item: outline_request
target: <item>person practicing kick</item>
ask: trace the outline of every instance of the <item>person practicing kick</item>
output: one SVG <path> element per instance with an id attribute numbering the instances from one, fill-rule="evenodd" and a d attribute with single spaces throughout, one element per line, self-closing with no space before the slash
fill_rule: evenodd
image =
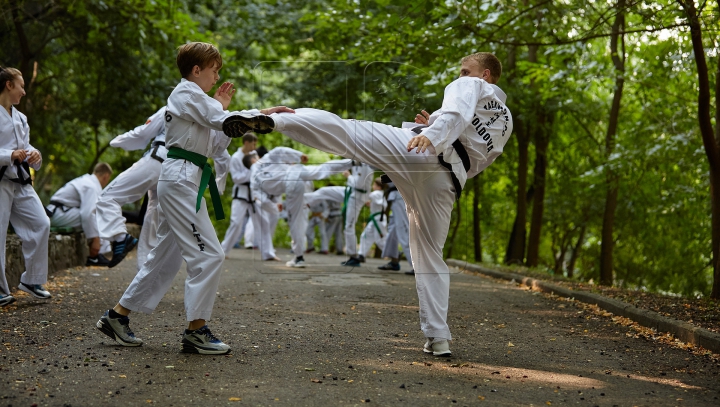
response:
<path id="1" fill-rule="evenodd" d="M 253 133 L 248 133 L 242 136 L 243 146 L 236 151 L 232 156 L 230 164 L 230 174 L 234 184 L 232 192 L 231 221 L 221 245 L 225 254 L 226 258 L 234 245 L 240 238 L 245 233 L 246 225 L 251 222 L 252 214 L 258 210 L 253 204 L 250 185 L 250 177 L 251 173 L 249 169 L 243 165 L 243 158 L 247 155 L 253 153 L 256 147 L 257 137 Z"/>
<path id="2" fill-rule="evenodd" d="M 212 44 L 192 42 L 178 48 L 177 63 L 182 79 L 169 96 L 165 115 L 167 158 L 163 163 L 157 187 L 160 212 L 160 223 L 158 229 L 158 244 L 150 252 L 146 261 L 114 308 L 106 311 L 96 324 L 98 329 L 124 346 L 140 346 L 144 342 L 135 336 L 129 326 L 130 311 L 152 312 L 172 284 L 183 260 L 187 263 L 187 277 L 185 281 L 185 311 L 188 324 L 181 341 L 183 352 L 206 354 L 224 354 L 230 352 L 230 347 L 215 336 L 206 325 L 206 320 L 210 319 L 219 283 L 224 254 L 210 219 L 203 194 L 209 185 L 216 217 L 220 220 L 224 218 L 218 190 L 206 157 L 220 156 L 232 140 L 226 136 L 239 137 L 246 133 L 229 130 L 224 135 L 220 133 L 224 121 L 231 115 L 242 115 L 249 118 L 254 115 L 293 111 L 285 107 L 237 112 L 226 111 L 235 91 L 232 83 L 223 83 L 212 98 L 206 94 L 219 79 L 218 71 L 222 68 L 222 56 Z"/>
<path id="3" fill-rule="evenodd" d="M 405 199 L 410 225 L 410 247 L 416 274 L 416 286 L 418 295 L 420 324 L 426 340 L 423 351 L 438 356 L 450 355 L 449 342 L 452 338 L 447 322 L 450 277 L 448 268 L 443 259 L 443 247 L 447 237 L 454 200 L 459 198 L 467 179 L 473 177 L 486 168 L 500 155 L 512 131 L 512 116 L 505 103 L 506 95 L 496 84 L 501 75 L 501 63 L 492 53 L 480 52 L 462 58 L 459 78 L 445 87 L 442 108 L 431 115 L 428 122 L 429 126 L 419 125 L 411 130 L 366 121 L 344 120 L 332 113 L 314 109 L 299 109 L 292 115 L 278 114 L 248 118 L 230 116 L 222 126 L 228 131 L 252 130 L 262 134 L 275 130 L 303 144 L 330 153 L 353 158 L 378 168 L 387 174 Z"/>
<path id="4" fill-rule="evenodd" d="M 374 180 L 372 187 L 372 191 L 368 194 L 370 213 L 367 224 L 361 235 L 360 240 L 359 258 L 360 262 L 364 262 L 367 255 L 368 257 L 373 244 L 376 244 L 378 248 L 382 251 L 385 245 L 387 233 L 385 211 L 387 207 L 387 202 L 384 195 L 383 184 L 379 177 Z"/>
<path id="5" fill-rule="evenodd" d="M 93 174 L 86 174 L 76 178 L 67 183 L 62 187 L 51 197 L 50 202 L 46 209 L 47 214 L 50 218 L 52 227 L 58 227 L 81 228 L 88 242 L 89 256 L 86 262 L 86 266 L 108 266 L 108 261 L 103 255 L 110 247 L 108 240 L 101 239 L 98 231 L 97 208 L 98 197 L 111 178 L 113 172 L 108 163 L 99 163 L 94 167 Z"/>
<path id="6" fill-rule="evenodd" d="M 334 186 L 326 186 L 305 194 L 305 201 L 310 207 L 317 202 L 326 202 L 328 214 L 326 222 L 326 229 L 327 241 L 329 242 L 333 235 L 335 236 L 335 247 L 337 255 L 345 255 L 343 250 L 344 244 L 343 223 L 342 208 L 345 196 L 346 187 Z"/>
<path id="7" fill-rule="evenodd" d="M 42 204 L 32 185 L 30 167 L 38 171 L 42 164 L 42 154 L 29 143 L 29 128 L 26 116 L 14 108 L 25 94 L 25 83 L 20 71 L 14 68 L 0 68 L 0 136 L 0 209 L 0 275 L 0 307 L 13 303 L 16 299 L 11 294 L 6 277 L 6 242 L 9 222 L 22 242 L 25 270 L 21 275 L 19 289 L 39 299 L 49 299 L 52 295 L 42 286 L 47 283 L 48 265 L 48 242 L 50 223 Z"/>

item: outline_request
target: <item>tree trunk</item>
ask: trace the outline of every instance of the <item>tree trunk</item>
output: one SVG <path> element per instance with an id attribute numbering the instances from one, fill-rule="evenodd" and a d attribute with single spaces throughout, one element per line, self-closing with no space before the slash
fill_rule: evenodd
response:
<path id="1" fill-rule="evenodd" d="M 525 256 L 526 228 L 527 206 L 527 181 L 529 137 L 524 126 L 516 126 L 522 122 L 515 121 L 518 144 L 518 176 L 516 200 L 516 215 L 513 226 L 506 253 L 505 260 L 505 264 L 523 264 Z"/>
<path id="2" fill-rule="evenodd" d="M 527 252 L 527 267 L 537 267 L 539 259 L 539 250 L 543 216 L 547 166 L 547 150 L 549 143 L 553 120 L 552 113 L 542 112 L 540 115 L 535 133 L 535 147 L 536 157 L 535 161 L 533 186 L 534 192 L 533 206 Z"/>
<path id="3" fill-rule="evenodd" d="M 567 272 L 567 277 L 572 278 L 574 274 L 575 266 L 583 243 L 586 230 L 586 226 L 587 225 L 583 224 L 577 241 L 573 249 L 571 257 L 568 265 Z"/>
<path id="4" fill-rule="evenodd" d="M 709 167 L 712 216 L 711 221 L 712 228 L 713 280 L 711 298 L 720 299 L 720 149 L 714 135 L 710 112 L 710 87 L 708 70 L 702 38 L 702 29 L 698 14 L 693 0 L 678 0 L 687 16 L 688 20 L 698 76 L 698 85 L 699 89 L 698 100 L 698 118 L 701 136 L 708 161 Z M 716 85 L 716 93 L 718 88 Z"/>
<path id="5" fill-rule="evenodd" d="M 617 12 L 610 41 L 611 54 L 615 69 L 615 86 L 605 143 L 605 153 L 609 164 L 610 157 L 615 147 L 620 107 L 624 83 L 624 75 L 625 51 L 623 34 L 625 17 L 625 0 L 619 0 L 617 6 Z M 600 284 L 607 285 L 613 285 L 613 250 L 614 246 L 613 233 L 618 193 L 618 177 L 612 169 L 610 165 L 606 165 L 606 197 L 601 236 L 600 273 Z M 617 51 L 620 44 L 621 51 Z"/>
<path id="6" fill-rule="evenodd" d="M 473 183 L 473 231 L 474 253 L 474 258 L 476 262 L 482 262 L 481 228 L 480 201 L 482 188 L 481 184 L 482 180 L 482 174 L 480 174 L 474 178 Z"/>

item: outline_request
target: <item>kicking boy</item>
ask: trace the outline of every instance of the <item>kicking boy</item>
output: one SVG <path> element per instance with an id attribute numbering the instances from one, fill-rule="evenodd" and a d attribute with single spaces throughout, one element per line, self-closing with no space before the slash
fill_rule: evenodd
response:
<path id="1" fill-rule="evenodd" d="M 294 115 L 275 114 L 271 116 L 249 118 L 233 117 L 225 121 L 224 127 L 229 130 L 236 127 L 255 131 L 262 134 L 276 130 L 299 142 L 329 153 L 351 157 L 385 171 L 405 198 L 410 226 L 410 244 L 416 275 L 416 284 L 419 300 L 419 313 L 421 328 L 427 339 L 423 351 L 438 356 L 450 354 L 448 341 L 452 339 L 447 322 L 450 279 L 448 267 L 443 260 L 443 248 L 448 232 L 454 200 L 459 198 L 466 181 L 488 167 L 501 153 L 512 131 L 512 117 L 505 103 L 506 96 L 502 90 L 494 84 L 499 80 L 502 68 L 499 60 L 491 53 L 476 53 L 463 58 L 459 78 L 450 83 L 445 89 L 442 107 L 430 116 L 429 126 L 419 126 L 410 130 L 367 121 L 345 120 L 331 113 L 314 109 L 298 109 Z"/>
<path id="2" fill-rule="evenodd" d="M 183 45 L 178 50 L 177 63 L 182 79 L 170 95 L 165 115 L 167 158 L 163 163 L 158 184 L 158 198 L 161 212 L 158 233 L 158 243 L 115 307 L 105 312 L 95 326 L 123 346 L 140 346 L 143 342 L 130 330 L 128 314 L 132 311 L 152 312 L 169 288 L 184 258 L 187 264 L 187 276 L 185 284 L 185 308 L 188 325 L 182 339 L 182 351 L 205 354 L 224 354 L 230 352 L 230 347 L 214 336 L 206 324 L 211 315 L 218 286 L 224 254 L 208 214 L 203 194 L 209 184 L 217 219 L 224 218 L 217 188 L 206 157 L 221 154 L 230 143 L 230 139 L 221 133 L 223 121 L 230 115 L 242 115 L 248 118 L 255 114 L 293 111 L 284 107 L 238 112 L 226 112 L 235 91 L 231 83 L 223 83 L 212 98 L 206 94 L 219 79 L 218 72 L 222 65 L 222 59 L 218 50 L 211 44 L 194 42 Z M 238 137 L 245 133 L 228 131 L 228 135 Z"/>

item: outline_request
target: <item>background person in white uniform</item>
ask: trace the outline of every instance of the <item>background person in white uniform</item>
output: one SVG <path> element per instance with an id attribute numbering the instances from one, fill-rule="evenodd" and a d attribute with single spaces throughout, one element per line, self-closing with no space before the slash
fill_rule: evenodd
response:
<path id="1" fill-rule="evenodd" d="M 226 257 L 234 245 L 246 230 L 247 225 L 251 222 L 252 214 L 258 210 L 253 204 L 251 193 L 250 180 L 251 172 L 243 163 L 243 158 L 247 155 L 253 153 L 256 147 L 258 137 L 251 133 L 246 133 L 242 138 L 243 142 L 243 146 L 236 151 L 232 156 L 230 163 L 230 174 L 233 181 L 230 224 L 226 232 L 224 239 L 221 244 Z"/>
<path id="2" fill-rule="evenodd" d="M 29 168 L 39 170 L 42 163 L 42 155 L 29 142 L 29 128 L 26 116 L 14 107 L 25 94 L 24 87 L 24 80 L 20 71 L 14 68 L 0 68 L 0 141 L 0 307 L 14 302 L 15 298 L 11 294 L 5 275 L 6 240 L 9 222 L 13 227 L 16 233 L 21 238 L 26 271 L 22 273 L 19 288 L 36 298 L 47 299 L 52 295 L 42 286 L 47 282 L 48 262 L 48 242 L 50 223 L 40 200 L 32 186 L 32 180 Z"/>

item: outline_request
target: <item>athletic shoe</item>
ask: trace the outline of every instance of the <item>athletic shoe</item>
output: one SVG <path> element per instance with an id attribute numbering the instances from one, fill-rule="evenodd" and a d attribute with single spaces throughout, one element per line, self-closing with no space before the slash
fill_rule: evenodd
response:
<path id="1" fill-rule="evenodd" d="M 40 299 L 48 299 L 52 297 L 50 293 L 44 289 L 42 285 L 38 284 L 33 285 L 29 285 L 21 282 L 18 287 L 19 289 L 28 293 L 34 297 Z"/>
<path id="2" fill-rule="evenodd" d="M 407 275 L 412 275 L 414 276 L 415 275 L 414 268 L 413 270 L 407 271 L 404 273 Z"/>
<path id="3" fill-rule="evenodd" d="M 275 124 L 273 119 L 269 116 L 262 114 L 251 114 L 243 113 L 241 114 L 234 114 L 225 119 L 222 127 L 225 134 L 230 137 L 241 137 L 249 131 L 253 131 L 259 134 L 267 134 L 273 131 Z"/>
<path id="4" fill-rule="evenodd" d="M 233 247 L 233 249 L 240 249 L 241 247 L 239 243 L 240 242 L 236 243 Z"/>
<path id="5" fill-rule="evenodd" d="M 328 255 L 329 253 L 329 252 L 325 250 L 322 250 L 317 253 L 323 255 Z"/>
<path id="6" fill-rule="evenodd" d="M 336 254 L 336 255 L 343 256 L 345 255 L 345 252 L 341 251 L 337 251 Z"/>
<path id="7" fill-rule="evenodd" d="M 110 262 L 103 254 L 97 254 L 99 255 L 94 258 L 88 257 L 86 261 L 86 266 L 97 266 L 108 267 L 108 266 Z"/>
<path id="8" fill-rule="evenodd" d="M 244 247 L 246 250 L 250 250 L 257 249 L 254 246 L 250 245 L 251 246 L 246 246 Z"/>
<path id="9" fill-rule="evenodd" d="M 315 251 L 315 249 L 313 246 L 312 248 L 308 248 L 305 252 L 306 253 L 310 253 Z"/>
<path id="10" fill-rule="evenodd" d="M 11 295 L 4 295 L 0 294 L 0 307 L 3 307 L 12 303 L 16 301 L 16 298 Z"/>
<path id="11" fill-rule="evenodd" d="M 226 354 L 230 352 L 230 347 L 214 336 L 206 325 L 201 328 L 196 330 L 185 330 L 182 340 L 182 351 L 188 353 L 211 354 L 215 355 L 222 354 Z"/>
<path id="12" fill-rule="evenodd" d="M 126 315 L 120 318 L 111 318 L 108 310 L 105 313 L 96 324 L 96 327 L 102 332 L 113 339 L 121 345 L 123 346 L 132 347 L 140 346 L 144 343 L 141 339 L 137 338 L 129 327 L 129 319 Z"/>
<path id="13" fill-rule="evenodd" d="M 115 241 L 111 242 L 113 255 L 108 265 L 109 268 L 113 268 L 122 261 L 127 254 L 137 245 L 138 239 L 133 237 L 129 234 L 126 234 L 125 239 L 120 242 Z"/>
<path id="14" fill-rule="evenodd" d="M 305 266 L 305 262 L 304 260 L 300 260 L 294 259 L 287 262 L 286 261 L 286 266 L 289 267 L 300 268 L 304 268 Z"/>
<path id="15" fill-rule="evenodd" d="M 447 340 L 442 340 L 437 342 L 431 343 L 433 338 L 428 338 L 423 348 L 423 352 L 428 354 L 432 354 L 435 356 L 451 356 L 451 352 L 449 348 L 449 344 Z"/>
<path id="16" fill-rule="evenodd" d="M 347 260 L 347 261 L 340 263 L 344 266 L 357 267 L 361 265 L 360 260 L 354 257 L 352 257 Z"/>
<path id="17" fill-rule="evenodd" d="M 388 262 L 388 263 L 382 266 L 379 266 L 378 269 L 383 270 L 399 271 L 400 270 L 400 266 L 399 263 Z"/>
<path id="18" fill-rule="evenodd" d="M 361 255 L 359 257 L 358 255 L 358 260 L 360 263 L 364 263 L 366 262 L 365 257 L 366 256 Z"/>

